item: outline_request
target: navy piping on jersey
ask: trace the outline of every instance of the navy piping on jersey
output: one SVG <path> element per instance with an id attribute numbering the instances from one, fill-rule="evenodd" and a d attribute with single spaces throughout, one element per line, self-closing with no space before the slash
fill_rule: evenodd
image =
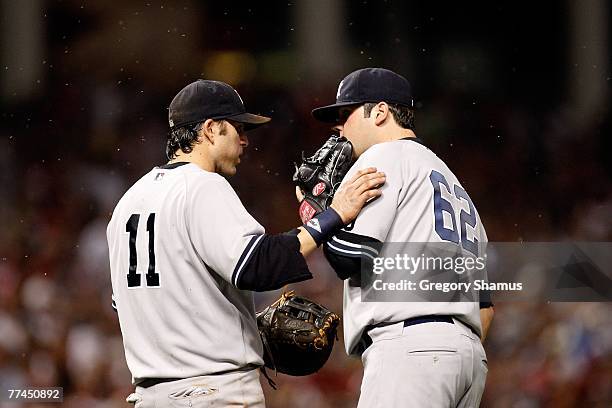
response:
<path id="1" fill-rule="evenodd" d="M 357 257 L 366 256 L 374 260 L 374 258 L 378 256 L 378 252 L 375 248 L 361 244 L 356 243 L 340 239 L 336 236 L 333 236 L 331 240 L 327 242 L 327 245 L 332 252 L 336 252 L 340 255 L 351 257 Z"/>
<path id="2" fill-rule="evenodd" d="M 170 169 L 174 169 L 183 165 L 189 164 L 189 162 L 177 162 L 173 163 L 168 163 L 164 165 L 158 166 L 156 168 L 169 170 Z"/>
<path id="3" fill-rule="evenodd" d="M 340 279 L 344 280 L 349 278 L 353 279 L 360 274 L 362 261 L 368 264 L 374 261 L 382 247 L 382 242 L 371 237 L 344 231 L 340 231 L 329 241 L 325 243 L 323 250 L 326 258 Z"/>
<path id="4" fill-rule="evenodd" d="M 300 252 L 300 242 L 296 235 L 290 233 L 270 235 L 266 234 L 252 237 L 241 255 L 230 282 L 239 290 L 250 290 L 259 292 L 278 289 L 287 284 L 304 281 L 313 278 L 304 258 Z"/>
<path id="5" fill-rule="evenodd" d="M 253 253 L 256 246 L 260 242 L 264 235 L 254 235 L 251 239 L 243 252 L 240 257 L 232 274 L 231 280 L 233 285 L 237 287 L 238 285 L 238 280 L 242 271 L 244 267 L 248 262 L 250 258 Z"/>

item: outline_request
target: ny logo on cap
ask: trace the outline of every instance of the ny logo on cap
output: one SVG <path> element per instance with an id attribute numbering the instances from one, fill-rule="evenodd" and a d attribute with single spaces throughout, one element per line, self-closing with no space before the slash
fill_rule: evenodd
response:
<path id="1" fill-rule="evenodd" d="M 241 97 L 238 92 L 234 89 L 232 88 L 240 100 L 241 103 L 244 107 L 244 103 Z"/>
<path id="2" fill-rule="evenodd" d="M 336 97 L 337 101 L 340 97 L 341 91 L 342 85 L 343 87 L 344 80 L 342 80 L 339 85 L 338 88 Z"/>

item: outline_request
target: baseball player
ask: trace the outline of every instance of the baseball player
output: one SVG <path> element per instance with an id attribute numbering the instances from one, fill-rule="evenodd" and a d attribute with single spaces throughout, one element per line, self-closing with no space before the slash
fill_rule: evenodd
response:
<path id="1" fill-rule="evenodd" d="M 134 184 L 118 202 L 107 228 L 114 306 L 118 313 L 127 363 L 137 390 L 126 399 L 140 408 L 168 406 L 264 407 L 264 400 L 257 368 L 263 365 L 261 342 L 256 323 L 252 291 L 265 291 L 279 288 L 288 283 L 302 281 L 312 277 L 304 258 L 332 234 L 353 219 L 367 200 L 379 196 L 381 191 L 372 187 L 384 183 L 384 176 L 373 168 L 360 171 L 335 198 L 331 209 L 320 214 L 307 224 L 285 234 L 271 235 L 248 213 L 225 178 L 234 175 L 241 155 L 248 144 L 246 132 L 268 122 L 270 118 L 247 113 L 240 95 L 230 86 L 222 82 L 199 80 L 188 85 L 177 94 L 169 106 L 170 132 L 166 151 L 170 162 L 154 168 Z"/>
<path id="2" fill-rule="evenodd" d="M 365 207 L 351 226 L 347 226 L 323 245 L 326 257 L 344 283 L 344 336 L 347 353 L 361 356 L 365 368 L 358 407 L 475 407 L 479 405 L 487 373 L 487 361 L 481 341 L 485 336 L 493 314 L 492 303 L 460 302 L 361 302 L 360 258 L 375 255 L 384 242 L 425 243 L 446 242 L 462 250 L 476 251 L 488 240 L 480 218 L 468 195 L 454 174 L 414 133 L 411 88 L 406 79 L 388 69 L 368 68 L 353 72 L 340 81 L 335 104 L 312 110 L 316 120 L 336 124 L 335 129 L 352 142 L 357 160 L 347 174 L 345 181 L 362 168 L 375 166 L 387 175 L 388 181 L 382 188 L 382 196 Z"/>

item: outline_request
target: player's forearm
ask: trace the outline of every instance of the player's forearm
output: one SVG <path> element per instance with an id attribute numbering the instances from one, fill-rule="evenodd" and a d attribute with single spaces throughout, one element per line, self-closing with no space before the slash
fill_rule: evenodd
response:
<path id="1" fill-rule="evenodd" d="M 300 253 L 305 257 L 312 253 L 317 247 L 316 243 L 312 236 L 302 227 L 298 227 L 299 231 L 297 237 L 300 243 Z"/>
<path id="2" fill-rule="evenodd" d="M 491 307 L 485 308 L 480 309 L 480 314 L 482 329 L 482 337 L 481 339 L 484 344 L 485 339 L 487 335 L 492 321 L 494 316 L 494 309 L 491 305 Z"/>

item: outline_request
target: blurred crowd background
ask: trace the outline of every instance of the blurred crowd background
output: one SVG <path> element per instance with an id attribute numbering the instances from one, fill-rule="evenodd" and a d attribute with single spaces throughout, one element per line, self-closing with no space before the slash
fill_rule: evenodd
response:
<path id="1" fill-rule="evenodd" d="M 311 108 L 334 101 L 338 81 L 353 69 L 371 66 L 386 67 L 404 75 L 412 82 L 417 101 L 416 134 L 455 171 L 477 206 L 491 241 L 612 241 L 612 146 L 610 108 L 611 6 L 606 0 L 521 2 L 457 2 L 337 0 L 243 2 L 55 0 L 1 1 L 0 14 L 0 389 L 63 385 L 66 407 L 129 407 L 123 400 L 132 391 L 116 315 L 112 308 L 105 229 L 115 203 L 126 189 L 153 166 L 163 164 L 169 101 L 180 88 L 198 78 L 223 80 L 238 88 L 249 110 L 271 116 L 274 122 L 250 134 L 250 146 L 232 183 L 249 212 L 273 234 L 299 225 L 291 175 L 302 151 L 313 152 L 330 133 L 310 117 Z M 612 407 L 612 309 L 609 303 L 504 303 L 496 305 L 496 316 L 485 346 L 489 359 L 489 374 L 482 407 Z M 279 391 L 264 385 L 268 407 L 355 407 L 362 373 L 360 361 L 346 357 L 341 340 L 323 371 L 305 378 L 278 377 Z M 316 279 L 292 288 L 341 312 L 341 284 L 319 253 L 309 260 Z M 259 306 L 272 301 L 277 293 L 258 296 Z"/>

